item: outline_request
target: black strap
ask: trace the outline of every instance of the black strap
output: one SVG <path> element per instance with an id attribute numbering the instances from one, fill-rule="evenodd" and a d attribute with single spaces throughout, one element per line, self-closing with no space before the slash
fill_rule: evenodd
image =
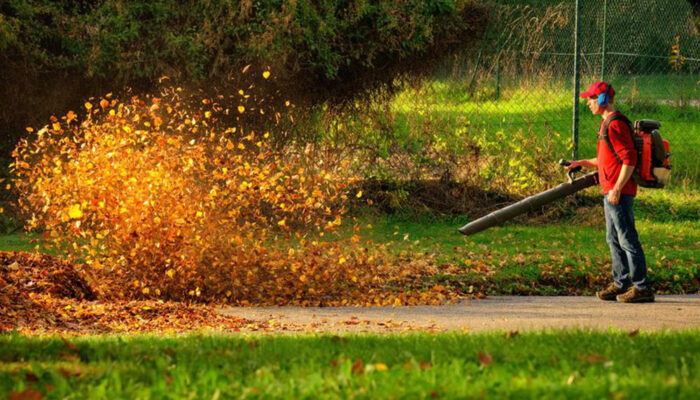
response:
<path id="1" fill-rule="evenodd" d="M 609 127 L 610 123 L 616 120 L 620 120 L 627 124 L 630 130 L 632 137 L 632 142 L 634 146 L 634 134 L 631 122 L 627 117 L 616 112 L 613 116 L 606 120 L 604 128 L 604 133 L 602 137 L 605 141 L 610 151 L 614 156 L 620 164 L 623 164 L 622 160 L 615 151 L 609 137 Z"/>

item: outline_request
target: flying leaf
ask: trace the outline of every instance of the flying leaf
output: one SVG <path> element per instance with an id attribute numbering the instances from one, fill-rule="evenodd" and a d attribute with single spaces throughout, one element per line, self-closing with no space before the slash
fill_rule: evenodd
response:
<path id="1" fill-rule="evenodd" d="M 72 219 L 79 219 L 83 217 L 83 213 L 80 204 L 75 204 L 69 208 L 69 217 Z"/>

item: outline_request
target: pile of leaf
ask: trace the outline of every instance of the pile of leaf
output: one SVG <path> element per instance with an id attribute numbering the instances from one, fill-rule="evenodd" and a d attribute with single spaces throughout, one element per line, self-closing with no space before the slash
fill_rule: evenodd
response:
<path id="1" fill-rule="evenodd" d="M 73 265 L 48 255 L 19 252 L 0 252 L 0 328 L 0 332 L 14 329 L 24 332 L 40 333 L 46 332 L 97 333 L 120 332 L 157 331 L 175 332 L 204 329 L 237 330 L 245 326 L 257 328 L 251 321 L 218 313 L 215 307 L 199 304 L 156 301 L 132 301 L 98 300 L 99 293 L 90 286 L 91 278 L 83 267 Z"/>
<path id="2" fill-rule="evenodd" d="M 118 99 L 111 93 L 84 103 L 84 119 L 72 110 L 41 128 L 27 127 L 27 134 L 15 148 L 10 168 L 15 175 L 10 186 L 18 193 L 18 207 L 28 219 L 25 228 L 42 233 L 42 244 L 73 263 L 83 263 L 96 276 L 94 289 L 103 292 L 102 299 L 185 301 L 242 305 L 299 305 L 303 306 L 440 304 L 455 297 L 440 286 L 430 285 L 429 278 L 440 271 L 428 256 L 396 259 L 386 246 L 360 240 L 361 227 L 355 222 L 352 237 L 343 237 L 337 230 L 347 219 L 348 199 L 362 199 L 362 192 L 350 189 L 356 178 L 349 169 L 351 160 L 339 156 L 331 147 L 279 143 L 273 139 L 285 131 L 275 123 L 286 117 L 255 94 L 253 84 L 231 93 L 202 98 L 179 87 L 164 86 L 159 97 L 149 96 Z M 270 131 L 256 132 L 247 123 L 249 114 L 269 115 Z M 272 74 L 266 69 L 259 79 L 268 80 Z"/>

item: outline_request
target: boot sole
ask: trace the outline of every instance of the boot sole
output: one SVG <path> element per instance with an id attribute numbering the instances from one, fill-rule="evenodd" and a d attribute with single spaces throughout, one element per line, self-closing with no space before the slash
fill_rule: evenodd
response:
<path id="1" fill-rule="evenodd" d="M 626 299 L 617 299 L 618 302 L 625 303 L 648 303 L 653 302 L 655 301 L 654 297 L 650 297 L 651 298 Z"/>
<path id="2" fill-rule="evenodd" d="M 601 296 L 597 293 L 596 292 L 596 297 L 601 300 L 604 301 L 616 301 L 616 297 L 610 298 L 605 298 Z"/>

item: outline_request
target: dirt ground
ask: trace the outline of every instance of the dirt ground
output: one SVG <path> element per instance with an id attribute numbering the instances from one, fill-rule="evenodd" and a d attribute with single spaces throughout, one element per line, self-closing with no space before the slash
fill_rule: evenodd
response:
<path id="1" fill-rule="evenodd" d="M 579 328 L 597 330 L 607 330 L 611 328 L 626 331 L 653 331 L 665 329 L 674 330 L 700 328 L 700 295 L 666 295 L 657 297 L 656 302 L 643 304 L 627 304 L 601 301 L 594 297 L 564 296 L 539 297 L 527 296 L 496 296 L 478 300 L 466 300 L 454 305 L 399 307 L 251 307 L 222 309 L 221 313 L 228 313 L 247 319 L 267 321 L 275 331 L 302 332 L 379 332 L 428 331 L 432 332 L 451 331 L 477 332 L 484 331 L 523 331 L 556 328 Z"/>

